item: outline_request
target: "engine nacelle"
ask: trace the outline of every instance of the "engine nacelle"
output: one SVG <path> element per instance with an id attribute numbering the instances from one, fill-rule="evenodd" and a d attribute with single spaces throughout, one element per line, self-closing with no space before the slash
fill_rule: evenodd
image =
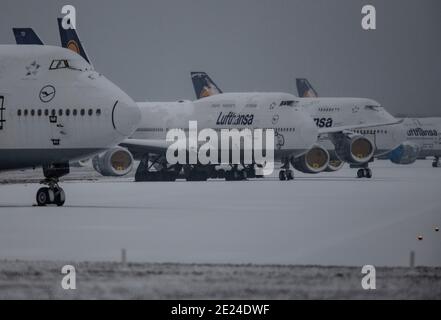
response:
<path id="1" fill-rule="evenodd" d="M 104 176 L 123 176 L 127 174 L 132 170 L 134 161 L 132 154 L 126 149 L 120 147 L 116 147 L 96 156 L 92 159 L 92 163 L 95 170 Z"/>
<path id="2" fill-rule="evenodd" d="M 356 134 L 351 134 L 339 133 L 337 134 L 331 134 L 330 137 L 335 147 L 335 152 L 339 159 L 345 162 L 352 164 L 360 164 L 368 162 L 372 159 L 375 151 L 375 147 L 373 142 L 365 136 Z"/>
<path id="3" fill-rule="evenodd" d="M 410 142 L 407 141 L 402 143 L 399 147 L 390 152 L 389 157 L 390 161 L 395 164 L 400 164 L 405 165 L 414 163 L 418 158 L 421 149 L 417 144 Z"/>
<path id="4" fill-rule="evenodd" d="M 314 174 L 319 173 L 325 170 L 329 163 L 330 158 L 329 154 L 327 150 L 321 146 L 315 145 L 305 154 L 299 157 L 292 160 L 291 163 L 295 169 L 301 172 L 305 173 Z"/>
<path id="5" fill-rule="evenodd" d="M 333 152 L 329 152 L 330 156 L 329 164 L 325 170 L 325 172 L 334 172 L 340 170 L 344 165 L 344 161 L 340 160 L 335 151 L 331 151 Z"/>

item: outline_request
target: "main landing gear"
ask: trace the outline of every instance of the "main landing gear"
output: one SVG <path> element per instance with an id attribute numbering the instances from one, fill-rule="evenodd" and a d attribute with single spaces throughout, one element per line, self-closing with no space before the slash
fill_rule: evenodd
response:
<path id="1" fill-rule="evenodd" d="M 372 177 L 372 170 L 369 168 L 360 168 L 357 172 L 357 177 L 360 178 L 366 178 L 371 179 Z"/>
<path id="2" fill-rule="evenodd" d="M 141 161 L 137 169 L 135 176 L 135 182 L 171 182 L 176 180 L 183 166 L 178 165 L 168 166 L 166 162 L 164 157 L 160 156 L 153 157 L 150 161 L 150 156 L 146 155 Z"/>
<path id="3" fill-rule="evenodd" d="M 369 163 L 364 163 L 366 164 L 350 164 L 350 168 L 353 169 L 358 169 L 357 174 L 357 178 L 361 179 L 364 178 L 371 179 L 373 175 L 372 172 L 372 171 L 369 167 Z"/>
<path id="4" fill-rule="evenodd" d="M 279 180 L 282 181 L 289 181 L 294 180 L 294 174 L 293 170 L 290 169 L 290 165 L 289 161 L 285 161 L 279 172 Z"/>
<path id="5" fill-rule="evenodd" d="M 57 179 L 45 179 L 40 183 L 49 185 L 45 187 L 40 188 L 37 192 L 36 199 L 38 206 L 45 206 L 49 204 L 54 204 L 58 206 L 63 206 L 65 202 L 65 193 L 63 189 L 59 187 Z"/>
<path id="6" fill-rule="evenodd" d="M 432 167 L 435 168 L 441 167 L 441 165 L 439 157 L 435 157 L 435 158 L 432 164 Z"/>
<path id="7" fill-rule="evenodd" d="M 247 180 L 249 176 L 248 175 L 247 168 L 239 169 L 238 165 L 233 165 L 231 170 L 225 172 L 225 180 L 228 181 L 243 181 Z"/>
<path id="8" fill-rule="evenodd" d="M 59 206 L 63 206 L 66 199 L 64 190 L 58 185 L 59 178 L 69 173 L 69 163 L 63 164 L 56 164 L 49 166 L 43 166 L 43 172 L 46 178 L 39 183 L 47 185 L 47 187 L 43 187 L 38 190 L 36 196 L 37 206 L 44 206 L 52 204 Z"/>

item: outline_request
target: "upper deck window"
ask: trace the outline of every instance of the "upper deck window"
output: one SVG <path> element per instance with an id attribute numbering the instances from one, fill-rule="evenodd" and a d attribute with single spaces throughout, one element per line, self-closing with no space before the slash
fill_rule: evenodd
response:
<path id="1" fill-rule="evenodd" d="M 280 106 L 290 106 L 290 107 L 294 106 L 295 102 L 296 101 L 282 101 L 280 104 Z"/>

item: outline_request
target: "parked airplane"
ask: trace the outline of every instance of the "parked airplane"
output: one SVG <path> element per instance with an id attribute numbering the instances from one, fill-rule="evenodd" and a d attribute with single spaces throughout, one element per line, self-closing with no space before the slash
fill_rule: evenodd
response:
<path id="1" fill-rule="evenodd" d="M 152 102 L 138 103 L 143 115 L 141 124 L 130 141 L 120 145 L 130 151 L 119 148 L 108 151 L 93 159 L 94 167 L 103 174 L 111 174 L 116 172 L 112 159 L 118 154 L 120 158 L 124 158 L 126 166 L 121 166 L 119 173 L 129 170 L 133 162 L 133 158 L 142 160 L 137 170 L 135 178 L 137 181 L 150 180 L 175 180 L 182 169 L 187 180 L 205 180 L 210 177 L 224 177 L 229 180 L 239 180 L 255 176 L 255 166 L 245 166 L 241 168 L 234 164 L 228 172 L 221 168 L 216 168 L 215 164 L 207 166 L 196 165 L 176 166 L 167 166 L 164 156 L 169 145 L 165 140 L 166 134 L 169 129 L 181 128 L 187 131 L 189 122 L 193 120 L 197 121 L 200 126 L 206 128 L 244 128 L 248 126 L 255 128 L 276 128 L 276 158 L 298 156 L 298 165 L 314 170 L 325 165 L 328 161 L 328 156 L 324 150 L 311 148 L 317 134 L 310 118 L 296 108 L 282 111 L 277 114 L 267 111 L 266 105 L 275 104 L 287 99 L 285 94 L 253 94 L 230 95 L 222 104 L 221 108 L 227 106 L 229 112 L 225 121 L 231 123 L 218 126 L 214 121 L 214 111 L 207 108 L 208 101 L 204 104 L 199 102 L 195 103 L 184 101 L 160 103 Z M 72 49 L 90 62 L 75 30 L 67 30 L 62 28 L 60 18 L 58 24 L 62 46 Z M 234 117 L 247 116 L 247 122 L 236 125 L 231 125 Z M 293 172 L 289 169 L 282 172 L 282 178 L 288 180 L 293 179 Z M 247 108 L 243 114 L 232 112 Z M 238 105 L 237 109 L 232 108 L 232 102 Z M 299 156 L 308 151 L 307 156 Z"/>
<path id="2" fill-rule="evenodd" d="M 127 147 L 136 158 L 154 145 L 159 145 L 170 128 L 183 128 L 187 130 L 189 121 L 196 120 L 202 128 L 229 129 L 249 129 L 267 128 L 274 129 L 276 134 L 275 160 L 283 163 L 279 175 L 280 180 L 293 180 L 293 172 L 290 168 L 290 164 L 297 170 L 308 173 L 322 172 L 329 164 L 330 156 L 326 149 L 316 143 L 319 134 L 330 134 L 338 148 L 338 152 L 343 158 L 364 162 L 368 161 L 374 153 L 372 142 L 362 136 L 348 131 L 368 126 L 396 123 L 396 119 L 386 113 L 381 107 L 366 99 L 347 99 L 346 103 L 351 106 L 351 114 L 361 115 L 356 121 L 346 113 L 331 125 L 320 126 L 313 122 L 308 108 L 300 103 L 298 98 L 290 94 L 282 93 L 222 93 L 215 83 L 204 77 L 200 77 L 202 73 L 192 73 L 195 86 L 205 92 L 215 92 L 219 94 L 207 95 L 195 101 L 182 101 L 174 103 L 139 103 L 143 119 L 140 126 L 132 137 L 136 145 L 130 145 L 130 139 L 120 145 Z M 198 165 L 183 169 L 188 179 L 206 179 L 210 177 L 223 177 L 224 173 L 216 168 L 217 163 L 210 166 Z M 151 163 L 141 162 L 136 174 L 141 180 L 149 175 L 148 168 L 155 164 L 162 170 L 170 171 L 162 155 L 165 149 L 155 151 L 158 158 Z M 234 166 L 226 174 L 241 179 L 248 176 L 254 177 L 254 166 L 246 166 L 241 170 Z M 318 108 L 329 108 L 336 101 L 329 99 Z M 181 168 L 173 167 L 171 175 L 174 179 Z M 345 109 L 345 105 L 342 102 L 337 108 Z M 249 119 L 246 121 L 236 121 L 239 119 Z M 142 173 L 143 166 L 146 170 Z M 161 175 L 160 180 L 165 179 Z"/>
<path id="3" fill-rule="evenodd" d="M 57 47 L 38 45 L 19 46 L 15 45 L 0 45 L 0 170 L 8 170 L 42 166 L 45 179 L 42 184 L 48 185 L 37 190 L 36 201 L 39 206 L 50 204 L 63 205 L 65 201 L 65 193 L 58 183 L 59 178 L 69 173 L 69 161 L 84 158 L 118 144 L 133 133 L 139 120 L 139 110 L 135 103 L 120 89 L 103 76 L 95 72 L 85 60 L 71 51 Z"/>
<path id="4" fill-rule="evenodd" d="M 441 118 L 437 117 L 430 117 L 426 118 L 405 118 L 403 124 L 406 129 L 407 140 L 398 147 L 388 154 L 384 158 L 389 159 L 396 164 L 409 164 L 413 163 L 418 159 L 425 159 L 428 157 L 433 157 L 432 165 L 434 168 L 441 167 L 440 159 L 441 155 Z"/>
<path id="5" fill-rule="evenodd" d="M 222 93 L 214 83 L 200 87 L 206 91 L 207 98 L 193 102 L 186 101 L 159 103 L 152 102 L 138 103 L 143 114 L 143 119 L 140 126 L 130 140 L 120 145 L 130 151 L 119 148 L 110 150 L 93 160 L 94 165 L 100 172 L 110 174 L 113 170 L 112 157 L 117 151 L 122 159 L 125 154 L 126 164 L 133 163 L 132 159 L 142 159 L 136 174 L 136 180 L 174 180 L 182 170 L 188 180 L 205 180 L 209 177 L 225 177 L 229 180 L 238 180 L 256 175 L 254 166 L 242 166 L 232 165 L 230 170 L 226 172 L 213 164 L 206 166 L 199 165 L 169 166 L 166 161 L 165 154 L 170 144 L 165 141 L 166 134 L 170 129 L 181 128 L 188 131 L 188 121 L 196 120 L 203 128 L 228 129 L 259 128 L 276 129 L 276 159 L 282 161 L 283 166 L 279 173 L 280 180 L 293 180 L 293 171 L 289 169 L 290 164 L 304 172 L 315 173 L 324 170 L 329 164 L 329 154 L 325 149 L 317 145 L 313 145 L 317 138 L 317 133 L 311 126 L 311 117 L 295 104 L 296 97 L 289 94 L 279 93 L 247 93 L 225 94 L 209 97 L 212 93 Z M 354 134 L 350 139 L 355 142 L 349 145 L 342 141 L 342 152 L 355 157 L 371 157 L 370 143 L 365 142 Z M 67 47 L 84 56 L 85 52 L 75 30 L 65 30 L 58 19 L 58 22 L 62 46 Z M 339 124 L 332 128 L 321 127 L 320 132 L 342 132 L 347 129 L 360 127 L 360 123 L 353 123 L 347 127 Z M 249 121 L 237 123 L 235 119 L 249 119 Z M 388 123 L 380 118 L 381 123 Z M 386 121 L 396 121 L 391 118 Z M 153 166 L 156 171 L 152 171 Z"/>
<path id="6" fill-rule="evenodd" d="M 319 138 L 318 148 L 326 149 L 330 156 L 330 161 L 324 171 L 337 171 L 343 166 L 343 162 L 347 162 L 353 167 L 360 168 L 357 174 L 359 178 L 365 177 L 372 178 L 372 170 L 368 168 L 368 164 L 374 156 L 389 152 L 398 146 L 404 139 L 404 131 L 402 125 L 379 104 L 373 100 L 358 98 L 318 98 L 314 89 L 309 85 L 301 98 L 295 97 L 288 103 L 302 108 L 310 114 L 319 129 L 331 129 L 326 134 L 322 133 Z M 205 72 L 193 72 L 191 75 L 197 99 L 221 92 L 219 88 Z M 338 131 L 339 127 L 352 126 L 352 129 Z M 386 129 L 377 129 L 377 125 L 385 125 Z M 390 139 L 378 139 L 378 136 L 386 136 Z M 294 162 L 293 167 L 301 171 Z M 209 89 L 217 87 L 216 91 Z M 367 133 L 373 133 L 369 137 Z"/>
<path id="7" fill-rule="evenodd" d="M 409 118 L 403 119 L 402 125 L 406 134 L 406 138 L 399 146 L 388 152 L 375 155 L 380 159 L 388 159 L 397 164 L 409 164 L 413 163 L 418 159 L 424 159 L 427 157 L 434 157 L 433 167 L 441 166 L 439 161 L 441 154 L 441 118 L 431 117 L 433 118 Z M 364 129 L 357 130 L 357 132 L 374 137 L 378 144 L 390 147 L 394 145 L 395 135 L 396 130 L 390 130 L 392 127 L 380 127 L 376 128 Z M 307 79 L 296 79 L 297 90 L 300 97 L 318 97 L 318 94 Z M 378 131 L 387 133 L 383 135 L 378 135 Z"/>

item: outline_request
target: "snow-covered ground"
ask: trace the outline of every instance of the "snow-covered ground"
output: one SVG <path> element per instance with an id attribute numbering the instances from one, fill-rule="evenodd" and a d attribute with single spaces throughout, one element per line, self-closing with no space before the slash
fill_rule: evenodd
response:
<path id="1" fill-rule="evenodd" d="M 0 300 L 7 299 L 220 299 L 441 299 L 441 268 L 424 267 L 414 268 L 376 268 L 376 290 L 363 290 L 361 284 L 362 275 L 358 267 L 340 267 L 252 265 L 198 265 L 176 264 L 152 264 L 148 263 L 123 265 L 116 263 L 89 262 L 75 264 L 76 272 L 76 290 L 62 290 L 61 283 L 63 276 L 59 270 L 68 262 L 44 262 L 0 261 Z"/>
<path id="2" fill-rule="evenodd" d="M 421 161 L 409 166 L 396 166 L 384 160 L 373 164 L 374 176 L 372 180 L 355 180 L 356 171 L 346 168 L 336 173 L 313 176 L 297 173 L 297 180 L 290 182 L 280 182 L 273 178 L 240 182 L 211 181 L 207 182 L 145 183 L 133 183 L 130 178 L 95 179 L 99 176 L 83 169 L 74 169 L 71 180 L 61 183 L 67 194 L 66 207 L 33 208 L 38 183 L 19 184 L 15 183 L 0 185 L 0 259 L 90 261 L 119 261 L 122 247 L 127 250 L 127 257 L 130 262 L 302 264 L 361 266 L 367 264 L 378 266 L 408 266 L 410 250 L 416 251 L 416 265 L 441 266 L 441 233 L 434 230 L 441 225 L 441 169 L 432 169 L 430 161 Z M 30 181 L 40 177 L 41 171 L 30 171 L 2 173 L 3 181 Z M 93 180 L 83 181 L 77 179 L 89 177 Z M 421 234 L 423 241 L 416 239 Z"/>

